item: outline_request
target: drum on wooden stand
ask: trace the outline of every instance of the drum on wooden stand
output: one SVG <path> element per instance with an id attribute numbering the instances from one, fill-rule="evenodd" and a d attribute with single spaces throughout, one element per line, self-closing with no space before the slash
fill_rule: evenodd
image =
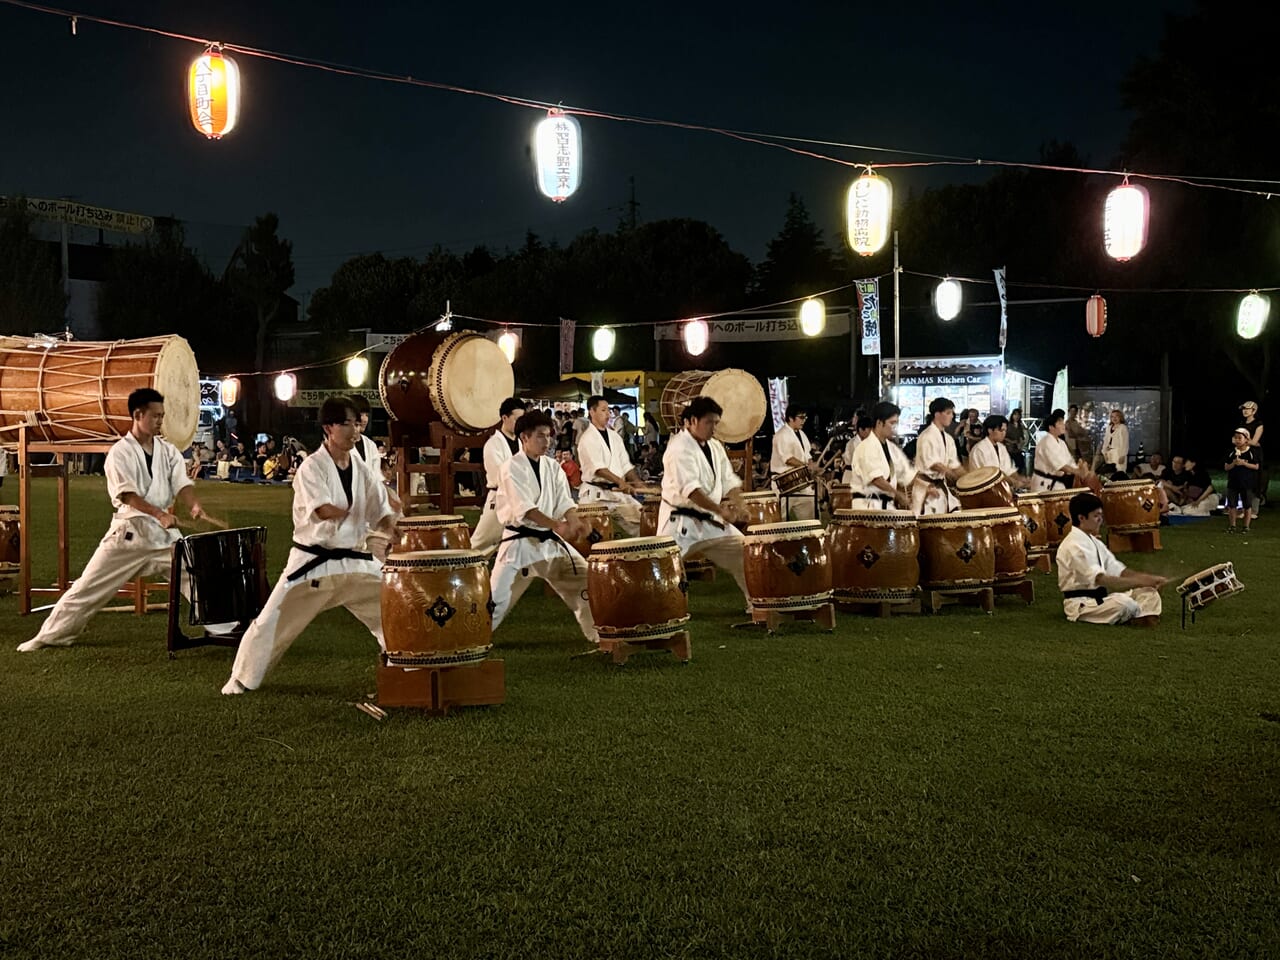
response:
<path id="1" fill-rule="evenodd" d="M 997 582 L 1022 580 L 1026 575 L 1028 564 L 1027 533 L 1022 514 L 1016 507 L 1001 507 L 969 512 L 983 514 L 990 518 L 995 554 L 995 577 Z"/>
<path id="2" fill-rule="evenodd" d="M 716 437 L 725 443 L 738 443 L 752 438 L 764 421 L 768 408 L 765 392 L 755 376 L 741 369 L 730 368 L 718 371 L 688 371 L 675 375 L 663 389 L 659 406 L 660 414 L 672 432 L 682 429 L 681 412 L 697 396 L 708 396 L 721 406 L 723 413 L 716 430 Z"/>
<path id="3" fill-rule="evenodd" d="M 788 470 L 776 475 L 775 482 L 780 496 L 794 495 L 811 486 L 813 481 L 809 469 L 805 466 L 799 466 Z"/>
<path id="4" fill-rule="evenodd" d="M 1132 480 L 1109 483 L 1102 487 L 1100 498 L 1102 502 L 1105 521 L 1109 531 L 1122 534 L 1156 530 L 1160 524 L 1160 507 L 1159 494 L 1154 480 Z"/>
<path id="5" fill-rule="evenodd" d="M 595 544 L 613 539 L 613 530 L 612 519 L 609 513 L 609 507 L 605 504 L 592 503 L 594 504 L 579 504 L 576 508 L 577 515 L 587 526 L 586 532 L 578 537 L 567 541 L 585 558 L 590 555 Z"/>
<path id="6" fill-rule="evenodd" d="M 379 393 L 389 415 L 412 430 L 425 431 L 432 422 L 439 421 L 452 430 L 462 433 L 481 433 L 498 422 L 501 403 L 514 393 L 514 375 L 511 366 L 496 343 L 474 332 L 447 333 L 427 331 L 412 335 L 392 350 L 383 361 L 379 376 Z"/>
<path id="7" fill-rule="evenodd" d="M 830 508 L 833 516 L 840 510 L 852 510 L 853 493 L 851 484 L 836 482 L 828 487 Z"/>
<path id="8" fill-rule="evenodd" d="M 687 601 L 688 582 L 685 578 L 677 544 L 671 537 L 649 536 L 600 542 L 593 546 L 588 557 L 588 598 L 597 630 L 602 640 L 640 641 L 668 638 L 682 631 L 690 619 Z"/>
<path id="9" fill-rule="evenodd" d="M 12 571 L 20 565 L 20 511 L 18 505 L 0 505 L 0 574 Z M 0 448 L 0 456 L 5 456 L 5 452 Z"/>
<path id="10" fill-rule="evenodd" d="M 77 342 L 0 336 L 0 442 L 15 442 L 19 426 L 28 425 L 32 439 L 50 442 L 101 441 L 118 439 L 132 428 L 127 399 L 130 392 L 147 386 L 160 392 L 166 400 L 162 435 L 181 451 L 191 445 L 198 424 L 200 395 L 199 368 L 187 340 L 174 336 L 110 342 Z"/>
<path id="11" fill-rule="evenodd" d="M 1015 504 L 1014 495 L 1004 474 L 996 467 L 979 467 L 960 476 L 953 486 L 963 509 L 973 509 L 1011 507 Z"/>
<path id="12" fill-rule="evenodd" d="M 919 532 L 915 515 L 909 511 L 841 509 L 837 511 L 826 533 L 832 570 L 833 597 L 837 600 L 909 600 L 915 596 L 919 583 Z"/>
<path id="13" fill-rule="evenodd" d="M 423 515 L 404 517 L 397 524 L 397 540 L 391 548 L 392 554 L 451 549 L 471 549 L 470 532 L 464 517 L 457 515 Z"/>
<path id="14" fill-rule="evenodd" d="M 659 512 L 662 498 L 661 488 L 656 486 L 635 487 L 634 491 L 640 502 L 640 521 L 639 532 L 641 537 L 649 537 L 657 534 Z"/>
<path id="15" fill-rule="evenodd" d="M 1206 569 L 1184 580 L 1177 588 L 1177 593 L 1183 597 L 1188 609 L 1194 612 L 1201 609 L 1214 600 L 1243 591 L 1245 587 L 1236 576 L 1232 562 L 1226 562 Z"/>
<path id="16" fill-rule="evenodd" d="M 735 521 L 734 525 L 744 532 L 752 525 L 778 523 L 782 521 L 781 507 L 779 497 L 770 490 L 740 494 L 745 516 L 741 521 Z"/>
<path id="17" fill-rule="evenodd" d="M 797 611 L 815 609 L 829 603 L 832 595 L 832 572 L 822 525 L 817 521 L 796 521 L 750 526 L 746 532 L 744 544 L 744 569 L 750 605 L 756 610 Z"/>
<path id="18" fill-rule="evenodd" d="M 996 580 L 994 522 L 985 510 L 964 510 L 946 514 L 923 515 L 917 518 L 920 538 L 920 568 L 921 586 L 932 590 L 965 589 L 992 585 Z"/>
<path id="19" fill-rule="evenodd" d="M 1030 563 L 1049 552 L 1048 526 L 1045 514 L 1045 503 L 1038 493 L 1017 493 L 1016 498 L 1017 508 L 1022 516 L 1028 544 L 1027 550 Z"/>
<path id="20" fill-rule="evenodd" d="M 485 554 L 475 550 L 441 550 L 394 554 L 384 562 L 381 598 L 382 622 L 387 663 L 399 666 L 441 666 L 478 663 L 487 656 L 491 648 L 493 602 L 490 595 L 489 570 Z"/>
<path id="21" fill-rule="evenodd" d="M 1037 495 L 1043 502 L 1048 545 L 1051 552 L 1055 552 L 1062 541 L 1072 528 L 1070 513 L 1070 501 L 1080 491 L 1071 488 L 1040 491 Z"/>
<path id="22" fill-rule="evenodd" d="M 246 626 L 262 611 L 269 590 L 265 561 L 266 527 L 249 527 L 188 535 L 175 543 L 178 563 L 189 579 L 190 624 L 236 623 Z"/>

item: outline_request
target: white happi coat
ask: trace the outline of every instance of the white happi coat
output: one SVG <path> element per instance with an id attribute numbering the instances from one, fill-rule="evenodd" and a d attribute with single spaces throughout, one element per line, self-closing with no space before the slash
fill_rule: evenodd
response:
<path id="1" fill-rule="evenodd" d="M 885 448 L 873 433 L 857 446 L 850 469 L 854 509 L 897 509 L 892 500 L 886 502 L 881 499 L 885 492 L 872 482 L 876 479 L 883 479 L 898 489 L 908 489 L 915 476 L 915 468 L 897 443 L 891 440 L 886 441 L 889 459 L 885 459 Z"/>
<path id="2" fill-rule="evenodd" d="M 486 500 L 486 508 L 491 505 L 501 482 L 501 468 L 520 449 L 517 438 L 508 438 L 499 427 L 485 442 L 482 452 L 487 487 L 489 494 Z M 512 448 L 513 441 L 516 445 Z"/>
<path id="3" fill-rule="evenodd" d="M 675 537 L 684 555 L 694 543 L 726 537 L 741 539 L 743 534 L 727 522 L 722 528 L 711 522 L 685 516 L 672 516 L 673 508 L 682 507 L 707 512 L 692 501 L 689 495 L 699 489 L 714 503 L 720 503 L 731 491 L 740 488 L 743 482 L 733 469 L 723 444 L 712 437 L 708 444 L 711 454 L 710 462 L 697 441 L 685 429 L 673 435 L 663 456 L 662 501 L 659 512 L 658 534 Z M 716 521 L 723 522 L 718 515 Z"/>
<path id="4" fill-rule="evenodd" d="M 1051 490 L 1061 487 L 1070 487 L 1074 482 L 1073 476 L 1061 476 L 1063 470 L 1074 466 L 1075 461 L 1065 441 L 1044 431 L 1037 438 L 1034 461 L 1033 489 L 1039 491 Z M 1061 477 L 1056 483 L 1041 474 Z"/>
<path id="5" fill-rule="evenodd" d="M 803 430 L 799 431 L 785 425 L 774 433 L 770 467 L 775 476 L 795 468 L 786 461 L 793 458 L 806 465 L 811 458 L 809 439 Z M 812 484 L 793 492 L 790 496 L 812 496 L 813 492 Z M 775 481 L 774 488 L 778 488 Z"/>
<path id="6" fill-rule="evenodd" d="M 579 494 L 580 501 L 584 503 L 594 502 L 619 503 L 628 500 L 634 503 L 634 499 L 613 489 L 603 489 L 593 483 L 609 483 L 602 477 L 597 478 L 597 470 L 606 469 L 623 480 L 634 468 L 621 435 L 607 428 L 602 432 L 592 424 L 583 432 L 578 441 L 578 458 L 581 469 L 582 483 Z"/>
<path id="7" fill-rule="evenodd" d="M 1005 477 L 1016 474 L 1016 469 L 1004 443 L 994 444 L 989 437 L 980 441 L 971 448 L 969 455 L 969 466 L 970 470 L 982 467 L 997 467 Z"/>
<path id="8" fill-rule="evenodd" d="M 846 466 L 842 479 L 846 483 L 853 483 L 853 474 L 852 465 L 854 456 L 858 447 L 864 440 L 855 432 L 851 438 L 847 442 L 844 452 L 844 459 Z M 872 439 L 872 435 L 868 435 L 868 439 Z"/>
<path id="9" fill-rule="evenodd" d="M 1160 615 L 1162 605 L 1159 593 L 1151 588 L 1136 588 L 1132 590 L 1107 593 L 1103 600 L 1086 597 L 1065 597 L 1068 591 L 1095 590 L 1098 575 L 1118 577 L 1127 569 L 1099 539 L 1073 526 L 1057 548 L 1056 559 L 1060 591 L 1064 594 L 1063 605 L 1067 620 L 1106 624 L 1121 623 L 1139 616 Z"/>
<path id="10" fill-rule="evenodd" d="M 325 503 L 345 508 L 347 502 L 336 463 L 323 445 L 301 462 L 293 481 L 292 517 L 294 525 L 293 538 L 296 542 L 333 549 L 363 551 L 369 535 L 380 522 L 396 513 L 390 504 L 386 488 L 381 482 L 375 482 L 370 472 L 355 465 L 359 454 L 352 453 L 352 498 L 349 511 L 342 520 L 319 520 L 314 511 Z M 291 586 L 298 586 L 323 576 L 334 574 L 365 573 L 381 577 L 381 563 L 376 560 L 337 559 L 325 561 Z M 284 570 L 284 577 L 313 560 L 313 555 L 297 549 L 291 549 Z"/>
<path id="11" fill-rule="evenodd" d="M 918 435 L 915 461 L 916 477 L 912 489 L 912 508 L 914 513 L 946 513 L 959 509 L 960 504 L 952 490 L 944 483 L 940 486 L 932 481 L 944 480 L 943 475 L 931 469 L 937 463 L 951 470 L 961 467 L 954 438 L 934 424 L 930 424 Z M 938 490 L 938 495 L 928 496 L 930 490 Z"/>
<path id="12" fill-rule="evenodd" d="M 522 449 L 502 465 L 496 503 L 497 518 L 505 528 L 524 526 L 539 530 L 547 529 L 527 517 L 528 512 L 535 509 L 554 520 L 560 520 L 574 505 L 563 467 L 550 456 L 539 457 L 536 466 Z M 573 547 L 559 540 L 539 541 L 531 538 L 507 539 L 513 535 L 505 530 L 497 554 L 495 574 L 498 566 L 526 567 L 535 563 L 569 555 L 582 571 L 586 563 Z M 541 480 L 535 479 L 535 467 Z"/>
<path id="13" fill-rule="evenodd" d="M 131 524 L 136 532 L 153 546 L 167 546 L 180 538 L 180 532 L 175 528 L 164 529 L 157 519 L 124 503 L 121 498 L 128 493 L 137 494 L 153 506 L 169 512 L 178 492 L 194 485 L 189 475 L 183 457 L 174 445 L 160 437 L 154 437 L 152 467 L 148 473 L 143 447 L 130 432 L 114 444 L 105 458 L 104 467 L 108 492 L 116 510 L 112 520 L 112 530 L 122 524 Z"/>
<path id="14" fill-rule="evenodd" d="M 376 443 L 366 435 L 362 434 L 357 442 L 358 451 L 354 448 L 351 455 L 354 460 L 365 464 L 379 483 L 383 483 L 382 464 L 382 456 L 378 451 Z"/>

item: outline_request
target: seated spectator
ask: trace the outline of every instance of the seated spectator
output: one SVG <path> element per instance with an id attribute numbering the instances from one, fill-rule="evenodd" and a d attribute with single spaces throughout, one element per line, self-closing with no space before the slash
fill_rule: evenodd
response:
<path id="1" fill-rule="evenodd" d="M 1167 486 L 1172 478 L 1178 482 L 1170 490 L 1170 498 L 1173 503 L 1171 512 L 1189 516 L 1208 516 L 1218 508 L 1221 499 L 1216 492 L 1211 478 L 1207 470 L 1201 469 L 1193 457 L 1175 458 L 1172 472 L 1165 482 Z M 1179 458 L 1183 461 L 1181 471 L 1177 470 Z M 1175 498 L 1173 490 L 1178 490 Z"/>

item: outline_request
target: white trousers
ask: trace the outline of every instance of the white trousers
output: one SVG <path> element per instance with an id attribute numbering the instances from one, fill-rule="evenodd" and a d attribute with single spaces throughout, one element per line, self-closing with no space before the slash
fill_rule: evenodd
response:
<path id="1" fill-rule="evenodd" d="M 1138 617 L 1159 615 L 1163 609 L 1159 593 L 1154 589 L 1143 587 L 1127 591 L 1109 593 L 1103 601 L 1099 602 L 1091 598 L 1070 598 L 1063 601 L 1065 613 L 1069 621 L 1099 624 L 1121 624 Z"/>
<path id="2" fill-rule="evenodd" d="M 659 530 L 659 535 L 669 536 L 676 540 L 682 559 L 706 559 L 732 576 L 742 592 L 744 599 L 748 596 L 744 570 L 744 537 L 735 527 L 729 526 L 722 529 L 709 522 L 690 517 L 672 515 Z"/>
<path id="3" fill-rule="evenodd" d="M 604 504 L 608 506 L 611 519 L 625 531 L 628 537 L 635 537 L 639 535 L 641 515 L 639 503 L 630 495 L 609 491 L 602 491 L 585 483 L 580 487 L 579 504 Z"/>
<path id="4" fill-rule="evenodd" d="M 231 676 L 247 689 L 256 689 L 298 636 L 321 612 L 341 606 L 351 612 L 374 636 L 380 648 L 384 649 L 381 618 L 381 577 L 366 573 L 348 573 L 303 578 L 290 584 L 283 573 L 276 584 L 263 610 L 249 627 L 239 645 Z"/>
<path id="5" fill-rule="evenodd" d="M 490 553 L 496 549 L 503 536 L 504 530 L 503 524 L 498 520 L 496 509 L 496 491 L 490 491 L 482 507 L 480 517 L 474 530 L 471 534 L 471 549 L 486 553 Z"/>
<path id="6" fill-rule="evenodd" d="M 544 580 L 573 613 L 585 638 L 592 643 L 598 642 L 598 636 L 587 598 L 587 563 L 576 551 L 571 556 L 562 552 L 556 556 L 520 566 L 510 561 L 511 550 L 500 553 L 491 575 L 491 596 L 495 605 L 492 624 L 495 633 L 509 611 L 537 578 Z"/>

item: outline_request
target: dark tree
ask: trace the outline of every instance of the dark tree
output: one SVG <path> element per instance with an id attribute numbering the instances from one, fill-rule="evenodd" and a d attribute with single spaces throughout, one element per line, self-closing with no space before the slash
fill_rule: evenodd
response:
<path id="1" fill-rule="evenodd" d="M 67 299 L 62 288 L 58 262 L 51 246 L 38 240 L 31 232 L 31 219 L 27 213 L 25 198 L 16 198 L 0 208 L 0 334 L 30 335 L 37 332 L 56 333 L 63 327 Z"/>

